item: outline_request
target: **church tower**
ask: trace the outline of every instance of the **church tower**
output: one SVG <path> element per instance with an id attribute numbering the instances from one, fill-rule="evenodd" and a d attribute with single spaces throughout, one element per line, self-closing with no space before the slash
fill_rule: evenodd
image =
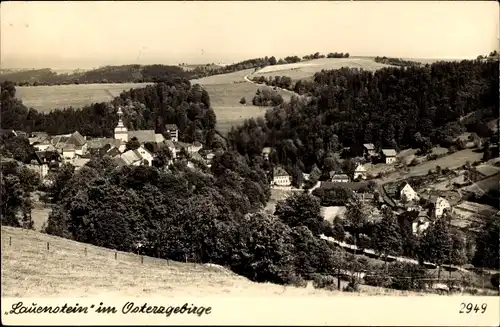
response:
<path id="1" fill-rule="evenodd" d="M 123 111 L 122 113 L 121 107 L 118 107 L 118 111 L 117 113 L 119 117 L 118 125 L 115 128 L 114 133 L 114 137 L 116 140 L 120 140 L 124 142 L 125 144 L 128 140 L 128 130 L 124 125 L 122 119 Z"/>

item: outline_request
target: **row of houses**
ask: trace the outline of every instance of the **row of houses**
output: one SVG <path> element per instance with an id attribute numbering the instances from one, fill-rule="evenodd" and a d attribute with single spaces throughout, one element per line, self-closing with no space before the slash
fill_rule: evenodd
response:
<path id="1" fill-rule="evenodd" d="M 204 146 L 199 142 L 189 143 L 179 142 L 179 128 L 174 124 L 165 125 L 168 139 L 153 130 L 128 130 L 125 126 L 122 119 L 123 112 L 118 108 L 119 121 L 114 131 L 114 138 L 96 138 L 92 139 L 82 135 L 77 131 L 71 134 L 51 136 L 45 133 L 33 133 L 29 138 L 29 142 L 36 150 L 31 161 L 28 166 L 38 172 L 42 178 L 46 177 L 52 165 L 56 165 L 61 162 L 73 164 L 76 169 L 80 169 L 93 157 L 102 157 L 107 156 L 113 158 L 119 166 L 128 165 L 153 165 L 154 154 L 146 148 L 145 144 L 155 144 L 158 148 L 167 147 L 172 155 L 170 164 L 177 159 L 180 154 L 187 154 L 190 158 L 188 165 L 192 167 L 195 160 L 201 161 L 210 166 L 215 154 L 209 150 L 202 156 L 199 152 Z M 137 140 L 140 145 L 137 149 L 127 149 L 127 143 L 131 140 Z"/>

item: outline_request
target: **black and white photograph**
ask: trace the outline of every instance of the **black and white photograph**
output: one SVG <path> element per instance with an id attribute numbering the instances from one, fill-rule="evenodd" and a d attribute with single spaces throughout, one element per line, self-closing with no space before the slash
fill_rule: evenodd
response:
<path id="1" fill-rule="evenodd" d="M 193 323 L 204 324 L 202 316 L 223 311 L 200 302 L 203 297 L 262 299 L 340 300 L 429 298 L 454 301 L 454 310 L 468 316 L 466 325 L 499 314 L 500 165 L 499 152 L 499 6 L 497 1 L 8 1 L 1 3 L 1 127 L 0 131 L 1 233 L 1 290 L 3 298 L 118 298 L 117 311 L 146 310 L 128 298 L 192 298 L 179 311 L 201 317 Z M 26 300 L 2 309 L 2 318 L 20 319 L 19 312 L 53 313 L 55 307 Z M 360 308 L 351 318 L 364 315 Z M 336 325 L 334 316 L 325 324 Z M 165 310 L 155 305 L 151 312 Z"/>

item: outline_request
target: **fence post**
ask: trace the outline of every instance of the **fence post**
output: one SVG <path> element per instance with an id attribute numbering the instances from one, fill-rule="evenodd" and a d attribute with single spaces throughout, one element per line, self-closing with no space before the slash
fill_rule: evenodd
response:
<path id="1" fill-rule="evenodd" d="M 116 261 L 117 259 L 117 252 L 115 249 L 115 254 L 114 255 Z"/>
<path id="2" fill-rule="evenodd" d="M 87 250 L 86 246 L 84 250 L 85 256 L 87 256 Z"/>
<path id="3" fill-rule="evenodd" d="M 143 264 L 143 256 L 141 254 L 141 264 Z"/>
<path id="4" fill-rule="evenodd" d="M 11 245 L 12 241 L 11 243 L 12 238 L 13 237 L 9 236 L 9 246 L 11 246 Z"/>
<path id="5" fill-rule="evenodd" d="M 51 250 L 50 249 L 50 246 L 48 241 L 47 243 L 47 251 Z"/>

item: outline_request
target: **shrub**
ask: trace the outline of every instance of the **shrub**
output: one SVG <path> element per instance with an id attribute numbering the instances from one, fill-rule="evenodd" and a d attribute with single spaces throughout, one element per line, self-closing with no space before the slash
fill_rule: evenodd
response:
<path id="1" fill-rule="evenodd" d="M 392 283 L 392 279 L 391 277 L 386 275 L 387 274 L 376 274 L 372 275 L 366 275 L 364 278 L 364 283 L 367 285 L 379 287 L 390 287 Z"/>
<path id="2" fill-rule="evenodd" d="M 354 277 L 352 277 L 346 287 L 344 287 L 343 291 L 348 292 L 355 292 L 359 291 L 360 281 L 358 278 Z"/>
<path id="3" fill-rule="evenodd" d="M 335 278 L 329 275 L 325 275 L 315 274 L 313 278 L 313 287 L 317 289 L 321 289 L 334 290 L 336 289 L 336 285 L 335 287 L 336 282 Z"/>

